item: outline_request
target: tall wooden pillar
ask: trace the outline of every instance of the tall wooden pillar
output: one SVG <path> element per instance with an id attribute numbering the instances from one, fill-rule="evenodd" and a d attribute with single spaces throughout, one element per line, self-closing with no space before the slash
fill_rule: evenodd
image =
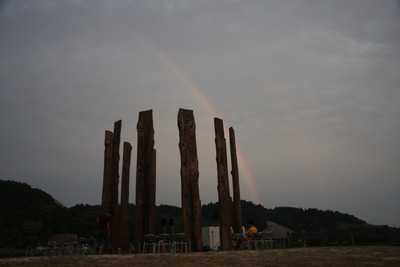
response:
<path id="1" fill-rule="evenodd" d="M 218 118 L 214 118 L 216 152 L 217 156 L 216 155 L 218 178 L 218 193 L 219 203 L 220 225 L 220 234 L 221 250 L 227 251 L 232 249 L 232 239 L 230 227 L 231 227 L 232 219 L 231 213 L 232 201 L 230 197 L 229 190 L 229 185 L 227 164 L 226 141 L 224 135 L 223 121 Z"/>
<path id="2" fill-rule="evenodd" d="M 230 126 L 229 131 L 230 148 L 231 158 L 231 165 L 232 169 L 231 173 L 232 175 L 233 197 L 233 228 L 235 233 L 242 233 L 242 220 L 241 201 L 240 192 L 239 175 L 237 158 L 236 147 L 235 134 L 234 129 Z"/>
<path id="3" fill-rule="evenodd" d="M 155 234 L 156 228 L 155 222 L 156 208 L 155 204 L 156 188 L 156 151 L 154 148 L 154 135 L 152 110 L 144 111 L 139 113 L 139 119 L 137 125 L 138 138 L 137 153 L 136 187 L 135 227 L 134 236 L 134 239 L 143 242 L 144 234 Z"/>
<path id="4" fill-rule="evenodd" d="M 103 184 L 102 193 L 102 199 L 101 214 L 108 212 L 110 210 L 111 206 L 110 207 L 111 201 L 111 179 L 112 151 L 113 133 L 110 131 L 105 131 L 105 141 L 104 146 L 105 144 L 104 159 Z"/>
<path id="5" fill-rule="evenodd" d="M 148 194 L 146 205 L 145 204 L 146 209 L 144 210 L 148 212 L 148 222 L 147 227 L 143 228 L 149 233 L 156 234 L 156 150 L 153 148 L 154 144 L 154 130 L 150 143 L 153 143 L 152 147 L 148 151 L 148 159 L 150 163 L 149 166 L 149 174 L 148 178 L 145 183 L 147 191 L 147 196 Z"/>
<path id="6" fill-rule="evenodd" d="M 201 218 L 201 205 L 198 182 L 199 178 L 198 163 L 196 140 L 196 136 L 195 132 L 196 128 L 193 112 L 192 110 L 179 109 L 178 116 L 179 137 L 180 137 L 179 145 L 181 160 L 181 190 L 182 212 L 182 227 L 183 231 L 191 241 L 192 249 L 194 251 L 202 251 L 203 245 L 202 239 Z"/>
<path id="7" fill-rule="evenodd" d="M 111 238 L 112 252 L 115 253 L 118 251 L 119 243 L 119 213 L 118 206 L 119 194 L 118 190 L 119 180 L 119 166 L 120 154 L 119 156 L 120 145 L 121 127 L 122 123 L 121 120 L 114 122 L 114 130 L 112 148 L 111 181 L 111 208 L 114 213 L 112 217 L 111 224 Z"/>
<path id="8" fill-rule="evenodd" d="M 129 211 L 128 213 L 129 207 L 129 185 L 130 175 L 131 153 L 132 147 L 130 143 L 124 141 L 123 154 L 122 180 L 121 185 L 121 214 L 120 231 L 120 235 L 121 253 L 129 253 Z"/>

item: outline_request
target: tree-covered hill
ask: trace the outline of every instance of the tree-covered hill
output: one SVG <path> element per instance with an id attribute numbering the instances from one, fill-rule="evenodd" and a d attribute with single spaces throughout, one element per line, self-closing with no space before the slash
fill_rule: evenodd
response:
<path id="1" fill-rule="evenodd" d="M 316 209 L 305 209 L 289 207 L 279 207 L 272 209 L 268 209 L 259 204 L 259 206 L 249 201 L 241 200 L 243 222 L 244 224 L 251 218 L 259 229 L 265 229 L 267 226 L 267 220 L 272 221 L 298 232 L 317 232 L 332 228 L 344 228 L 354 226 L 366 225 L 366 222 L 351 215 L 345 214 L 335 211 L 323 211 Z M 203 206 L 203 216 L 211 220 L 218 211 L 218 204 L 211 203 Z"/>
<path id="2" fill-rule="evenodd" d="M 66 209 L 51 196 L 40 189 L 35 189 L 24 183 L 0 180 L 0 242 L 0 246 L 22 246 L 29 242 L 46 239 L 50 234 L 59 231 L 66 229 L 66 224 L 63 218 Z"/>
<path id="3" fill-rule="evenodd" d="M 400 244 L 400 229 L 386 226 L 378 226 L 370 225 L 352 215 L 341 213 L 337 211 L 324 211 L 312 208 L 307 209 L 288 207 L 279 207 L 272 209 L 268 209 L 259 204 L 257 205 L 249 201 L 241 200 L 243 225 L 250 219 L 254 221 L 257 228 L 262 231 L 268 228 L 267 221 L 272 221 L 292 230 L 291 239 L 292 244 L 299 245 L 306 240 L 308 245 L 349 244 L 353 242 L 358 243 L 373 243 Z M 217 217 L 218 209 L 218 203 L 212 203 L 202 206 L 203 220 L 207 220 L 212 225 L 217 223 L 217 220 L 212 218 Z"/>
<path id="4" fill-rule="evenodd" d="M 46 242 L 51 234 L 60 234 L 73 233 L 88 239 L 95 239 L 97 235 L 97 226 L 94 219 L 99 215 L 100 205 L 79 204 L 70 208 L 64 207 L 51 196 L 39 189 L 35 189 L 24 183 L 0 180 L 0 247 L 24 247 Z M 337 211 L 323 211 L 315 209 L 305 209 L 289 207 L 280 207 L 269 209 L 242 199 L 242 214 L 244 226 L 250 218 L 255 222 L 257 228 L 261 231 L 268 227 L 267 221 L 271 221 L 292 230 L 290 238 L 293 245 L 301 245 L 305 239 L 309 245 L 350 244 L 353 240 L 357 243 L 370 243 L 400 244 L 400 229 L 386 226 L 378 226 L 370 225 L 352 215 L 341 213 Z M 157 210 L 157 234 L 165 232 L 181 232 L 181 208 L 168 205 L 158 205 Z M 219 208 L 218 203 L 210 203 L 202 206 L 202 226 L 213 226 L 218 225 L 218 217 Z M 130 232 L 130 240 L 133 240 L 134 214 L 134 204 L 130 204 L 129 210 Z"/>

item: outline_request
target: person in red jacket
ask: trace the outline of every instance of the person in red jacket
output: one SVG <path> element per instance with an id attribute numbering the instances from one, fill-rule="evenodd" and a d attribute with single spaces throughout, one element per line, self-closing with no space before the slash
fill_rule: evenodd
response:
<path id="1" fill-rule="evenodd" d="M 110 252 L 110 248 L 111 242 L 110 244 L 111 226 L 111 219 L 113 215 L 113 214 L 112 210 L 108 212 L 103 214 L 98 217 L 97 217 L 96 221 L 98 224 L 100 234 L 99 235 L 101 247 L 100 248 L 100 255 L 103 251 L 103 248 L 105 253 L 109 253 Z"/>

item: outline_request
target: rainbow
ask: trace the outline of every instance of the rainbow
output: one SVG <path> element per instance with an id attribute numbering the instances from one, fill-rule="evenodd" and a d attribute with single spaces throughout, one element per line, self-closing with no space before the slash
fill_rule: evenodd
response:
<path id="1" fill-rule="evenodd" d="M 212 104 L 205 95 L 200 89 L 183 70 L 176 65 L 167 55 L 155 46 L 147 41 L 141 37 L 142 40 L 150 50 L 160 58 L 162 62 L 170 68 L 179 78 L 185 85 L 191 89 L 195 96 L 199 98 L 201 103 L 205 106 L 207 110 L 212 116 L 216 117 L 220 117 L 217 111 Z"/>
<path id="2" fill-rule="evenodd" d="M 205 107 L 210 114 L 214 117 L 221 117 L 211 102 L 206 96 L 200 89 L 184 71 L 162 51 L 157 47 L 153 44 L 149 42 L 141 36 L 138 36 L 140 40 L 144 43 L 146 47 L 152 51 L 162 62 L 176 74 L 179 78 L 195 95 Z M 252 196 L 252 201 L 256 204 L 260 204 L 260 197 L 257 190 L 252 174 L 248 165 L 242 153 L 238 144 L 236 144 L 237 154 L 239 169 L 244 174 L 245 180 Z M 226 134 L 228 132 L 225 128 L 225 136 L 230 136 Z"/>

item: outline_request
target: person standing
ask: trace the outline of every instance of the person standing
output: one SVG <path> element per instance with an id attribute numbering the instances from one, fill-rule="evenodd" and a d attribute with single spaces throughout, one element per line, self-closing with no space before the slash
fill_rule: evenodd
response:
<path id="1" fill-rule="evenodd" d="M 103 248 L 106 254 L 110 253 L 110 248 L 111 244 L 110 240 L 111 230 L 111 219 L 113 215 L 113 211 L 109 211 L 109 212 L 103 214 L 98 217 L 97 216 L 96 222 L 98 222 L 100 243 L 101 245 L 99 253 L 100 255 L 103 251 Z"/>

